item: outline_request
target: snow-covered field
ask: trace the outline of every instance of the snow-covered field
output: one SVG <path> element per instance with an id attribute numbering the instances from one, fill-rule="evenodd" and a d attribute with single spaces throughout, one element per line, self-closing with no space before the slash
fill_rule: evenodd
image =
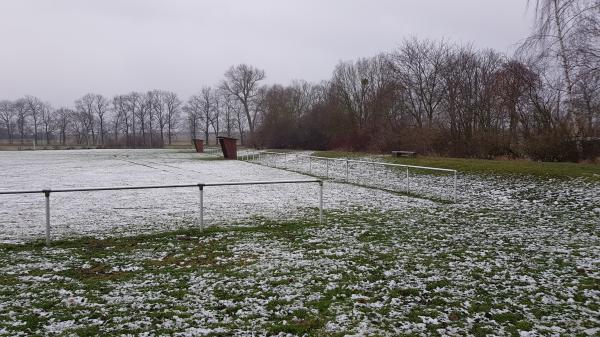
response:
<path id="1" fill-rule="evenodd" d="M 85 187 L 163 185 L 208 182 L 307 179 L 311 177 L 239 161 L 211 160 L 215 157 L 179 150 L 77 150 L 70 151 L 0 152 L 0 190 L 32 190 Z M 131 235 L 192 226 L 198 218 L 199 192 L 196 188 L 177 189 L 135 190 L 64 193 L 51 194 L 51 213 L 52 235 L 56 238 L 90 235 L 100 237 L 108 235 Z M 254 216 L 283 217 L 287 218 L 318 214 L 314 210 L 307 213 L 307 208 L 318 207 L 318 184 L 297 184 L 291 185 L 206 187 L 204 200 L 206 224 L 214 224 L 242 219 Z M 15 242 L 42 237 L 45 229 L 45 207 L 43 194 L 24 195 L 0 195 L 0 242 Z M 356 205 L 379 208 L 382 200 L 391 208 L 400 209 L 428 204 L 422 201 L 342 184 L 331 183 L 326 185 L 324 193 L 325 207 L 331 209 L 342 208 Z"/>
<path id="2" fill-rule="evenodd" d="M 0 244 L 0 335 L 123 335 L 240 336 L 263 335 L 360 336 L 437 335 L 596 336 L 600 334 L 600 185 L 597 181 L 459 175 L 459 204 L 443 203 L 386 192 L 381 189 L 403 191 L 403 172 L 391 170 L 372 172 L 357 170 L 354 177 L 373 189 L 327 181 L 325 187 L 327 222 L 321 225 L 316 220 L 317 186 L 255 187 L 251 192 L 236 187 L 207 191 L 208 215 L 215 226 L 202 231 L 193 225 L 197 191 L 181 191 L 174 196 L 153 191 L 126 197 L 116 194 L 79 196 L 71 203 L 53 199 L 53 207 L 66 207 L 53 213 L 57 235 L 135 233 L 151 230 L 156 235 L 62 242 L 52 247 Z M 90 185 L 182 183 L 204 181 L 285 179 L 306 177 L 294 172 L 243 162 L 199 160 L 197 154 L 172 151 L 107 151 L 0 153 L 3 189 Z M 42 197 L 25 196 L 18 203 L 1 200 L 0 216 L 2 239 L 7 241 L 41 235 L 43 212 L 29 209 L 42 203 Z M 441 190 L 426 186 L 432 180 L 423 175 L 413 178 L 426 193 L 444 194 L 448 185 L 440 180 Z M 281 162 L 290 170 L 306 172 L 305 165 Z M 184 228 L 175 232 L 159 232 L 163 228 Z"/>

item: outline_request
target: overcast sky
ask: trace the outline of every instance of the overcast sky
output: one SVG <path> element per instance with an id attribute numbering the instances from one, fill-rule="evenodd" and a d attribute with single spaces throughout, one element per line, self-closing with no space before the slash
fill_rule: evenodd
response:
<path id="1" fill-rule="evenodd" d="M 509 54 L 528 33 L 531 23 L 525 0 L 256 0 L 249 1 L 151 0 L 0 0 L 0 99 L 15 99 L 26 94 L 35 95 L 57 106 L 72 106 L 73 100 L 89 92 L 110 96 L 131 91 L 144 91 L 157 88 L 176 91 L 185 99 L 205 85 L 217 84 L 232 64 L 247 63 L 266 70 L 268 83 L 287 83 L 296 78 L 315 82 L 329 78 L 336 63 L 392 50 L 404 39 L 412 36 L 435 39 L 445 38 L 455 42 L 470 43 L 479 48 L 493 48 Z"/>

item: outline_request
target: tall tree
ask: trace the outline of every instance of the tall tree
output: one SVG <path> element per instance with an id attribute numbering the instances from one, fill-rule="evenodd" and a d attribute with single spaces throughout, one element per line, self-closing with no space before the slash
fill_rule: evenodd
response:
<path id="1" fill-rule="evenodd" d="M 217 91 L 217 98 L 219 102 L 219 107 L 220 111 L 219 116 L 223 118 L 224 126 L 227 137 L 232 137 L 236 122 L 236 106 L 238 105 L 237 101 L 232 94 L 225 90 L 220 87 Z"/>
<path id="2" fill-rule="evenodd" d="M 119 130 L 122 130 L 125 136 L 125 145 L 129 145 L 129 129 L 128 116 L 126 108 L 126 99 L 124 95 L 118 95 L 113 97 L 112 102 L 112 106 L 113 116 L 112 120 L 113 132 L 113 139 L 114 144 L 119 144 Z"/>
<path id="3" fill-rule="evenodd" d="M 200 118 L 203 124 L 206 144 L 210 143 L 209 142 L 209 128 L 212 123 L 212 115 L 215 107 L 213 103 L 214 101 L 214 96 L 212 92 L 212 88 L 207 86 L 207 87 L 202 88 L 200 95 L 201 99 L 201 105 L 202 113 Z"/>
<path id="4" fill-rule="evenodd" d="M 108 99 L 103 96 L 97 93 L 94 97 L 94 113 L 98 120 L 98 124 L 99 128 L 98 132 L 100 136 L 100 145 L 104 145 L 104 137 L 106 132 L 105 127 L 106 119 L 106 115 L 109 110 L 109 103 Z"/>
<path id="5" fill-rule="evenodd" d="M 14 109 L 15 109 L 16 119 L 17 128 L 19 133 L 20 142 L 21 146 L 24 142 L 24 139 L 26 131 L 27 123 L 27 100 L 24 98 L 20 98 L 15 101 L 13 105 Z"/>
<path id="6" fill-rule="evenodd" d="M 96 117 L 96 94 L 88 93 L 79 99 L 75 101 L 75 105 L 77 112 L 77 118 L 82 134 L 81 136 L 85 139 L 87 146 L 95 144 L 96 140 L 95 125 Z"/>
<path id="7" fill-rule="evenodd" d="M 136 118 L 138 117 L 138 112 L 141 108 L 142 103 L 140 94 L 136 92 L 132 92 L 124 96 L 124 105 L 126 109 L 128 118 L 131 122 L 132 139 L 131 143 L 134 148 L 138 145 L 136 122 Z"/>
<path id="8" fill-rule="evenodd" d="M 172 143 L 172 135 L 177 126 L 182 103 L 182 101 L 178 98 L 177 94 L 173 92 L 166 91 L 162 93 L 162 100 L 164 103 L 166 111 L 166 121 L 168 144 L 171 145 Z"/>
<path id="9" fill-rule="evenodd" d="M 582 125 L 582 120 L 574 109 L 575 100 L 574 89 L 577 79 L 577 62 L 583 52 L 587 56 L 596 54 L 598 47 L 588 41 L 598 41 L 598 17 L 600 10 L 600 0 L 531 0 L 528 4 L 533 3 L 535 10 L 535 28 L 533 33 L 522 46 L 522 50 L 537 49 L 540 57 L 549 60 L 558 59 L 558 65 L 561 70 L 564 83 L 560 89 L 566 93 L 566 113 L 574 128 L 574 133 L 578 135 L 586 128 Z"/>
<path id="10" fill-rule="evenodd" d="M 391 61 L 394 77 L 401 89 L 410 112 L 413 116 L 419 128 L 427 127 L 431 128 L 440 103 L 442 102 L 444 90 L 443 86 L 442 73 L 446 66 L 445 62 L 447 59 L 448 47 L 445 42 L 435 42 L 427 40 L 420 41 L 415 38 L 405 41 L 396 51 L 391 54 Z"/>
<path id="11" fill-rule="evenodd" d="M 254 135 L 255 129 L 255 123 L 259 109 L 255 107 L 258 103 L 257 98 L 259 91 L 259 82 L 265 79 L 265 71 L 243 63 L 239 65 L 233 66 L 225 73 L 225 79 L 222 83 L 221 87 L 233 95 L 240 102 L 247 120 L 251 139 Z"/>
<path id="12" fill-rule="evenodd" d="M 6 100 L 2 100 L 0 103 L 0 120 L 3 124 L 6 130 L 7 134 L 9 138 L 9 143 L 12 144 L 13 142 L 14 126 L 15 128 L 16 111 L 13 102 Z"/>
<path id="13" fill-rule="evenodd" d="M 58 130 L 59 134 L 59 140 L 62 145 L 65 145 L 67 142 L 67 131 L 71 125 L 74 117 L 74 111 L 70 109 L 66 108 L 61 108 L 56 111 L 56 126 Z"/>
<path id="14" fill-rule="evenodd" d="M 44 107 L 44 103 L 38 98 L 33 96 L 26 96 L 25 99 L 26 104 L 27 112 L 31 117 L 33 122 L 34 142 L 34 146 L 38 145 L 37 144 L 38 136 L 38 127 L 40 123 L 41 115 L 42 111 Z"/>
<path id="15" fill-rule="evenodd" d="M 41 120 L 44 128 L 44 132 L 46 143 L 46 145 L 49 145 L 52 132 L 54 131 L 55 124 L 55 120 L 54 111 L 51 106 L 47 103 L 42 105 L 41 116 Z"/>
<path id="16" fill-rule="evenodd" d="M 185 105 L 183 109 L 186 113 L 191 138 L 197 138 L 197 133 L 200 128 L 199 124 L 200 124 L 203 108 L 203 104 L 202 97 L 198 95 L 192 95 L 188 100 Z"/>

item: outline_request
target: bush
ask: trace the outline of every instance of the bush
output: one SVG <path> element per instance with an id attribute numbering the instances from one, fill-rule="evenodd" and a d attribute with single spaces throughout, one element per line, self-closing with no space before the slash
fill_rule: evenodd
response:
<path id="1" fill-rule="evenodd" d="M 549 132 L 541 133 L 527 140 L 525 147 L 525 154 L 533 160 L 546 161 L 566 161 L 577 162 L 580 158 L 577 146 L 577 142 L 570 135 L 568 131 L 563 128 L 560 128 Z"/>

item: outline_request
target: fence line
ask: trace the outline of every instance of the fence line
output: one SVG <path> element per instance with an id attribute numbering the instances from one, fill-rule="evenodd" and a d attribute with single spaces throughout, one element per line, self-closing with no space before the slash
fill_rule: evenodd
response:
<path id="1" fill-rule="evenodd" d="M 0 191 L 0 195 L 40 194 L 44 194 L 45 198 L 45 217 L 46 223 L 45 230 L 46 244 L 49 245 L 51 240 L 50 207 L 50 197 L 51 193 L 95 192 L 100 191 L 142 190 L 151 189 L 197 188 L 199 188 L 199 223 L 200 227 L 204 227 L 204 187 L 232 186 L 263 185 L 286 184 L 319 183 L 319 222 L 323 224 L 323 181 L 318 179 L 311 179 L 309 180 L 285 180 L 263 181 L 224 182 L 201 183 L 191 184 L 159 185 L 131 186 L 95 187 L 46 189 L 38 190 L 24 190 Z"/>
<path id="2" fill-rule="evenodd" d="M 205 154 L 217 156 L 222 156 L 221 148 L 217 147 L 207 147 L 209 146 L 205 147 L 203 153 Z"/>
<path id="3" fill-rule="evenodd" d="M 329 180 L 329 161 L 345 162 L 345 182 L 349 182 L 350 177 L 349 173 L 350 170 L 349 163 L 356 163 L 387 167 L 406 168 L 406 181 L 405 192 L 410 193 L 410 180 L 409 169 L 414 169 L 430 171 L 447 172 L 453 174 L 453 200 L 455 204 L 457 201 L 457 179 L 458 171 L 453 169 L 440 168 L 423 166 L 400 164 L 387 163 L 374 161 L 369 161 L 344 158 L 332 158 L 284 152 L 261 151 L 257 153 L 259 162 L 261 158 L 260 154 L 276 155 L 283 156 L 287 159 L 287 155 L 295 155 L 296 162 L 298 163 L 300 157 L 307 158 L 309 159 L 309 174 L 312 174 L 312 160 L 322 160 L 326 162 L 326 173 L 325 177 Z M 253 160 L 256 158 L 255 153 L 247 153 L 240 157 L 243 160 Z M 277 161 L 273 160 L 273 167 L 277 168 Z"/>

